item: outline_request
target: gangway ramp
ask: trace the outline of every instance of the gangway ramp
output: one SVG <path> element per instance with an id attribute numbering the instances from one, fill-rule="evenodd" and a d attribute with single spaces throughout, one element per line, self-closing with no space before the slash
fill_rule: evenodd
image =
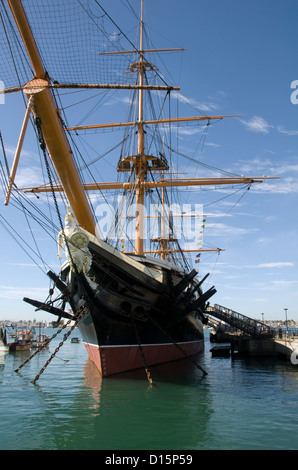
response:
<path id="1" fill-rule="evenodd" d="M 223 321 L 254 338 L 273 338 L 275 335 L 275 331 L 266 324 L 241 314 L 225 307 L 216 304 L 208 307 L 205 312 L 206 314 L 216 318 Z"/>

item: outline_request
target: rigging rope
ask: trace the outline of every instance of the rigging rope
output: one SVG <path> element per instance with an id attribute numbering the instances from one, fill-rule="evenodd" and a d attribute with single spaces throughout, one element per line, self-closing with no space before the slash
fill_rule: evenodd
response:
<path id="1" fill-rule="evenodd" d="M 51 188 L 52 191 L 52 195 L 60 225 L 62 234 L 64 241 L 72 266 L 76 273 L 78 273 L 76 264 L 73 259 L 68 240 L 64 230 L 64 227 L 61 216 L 57 201 L 50 170 L 49 163 L 47 156 L 47 152 L 46 145 L 43 138 L 41 126 L 39 117 L 36 117 L 35 120 L 36 126 L 38 131 L 39 137 L 40 146 L 44 156 L 45 162 L 46 167 Z"/>
<path id="2" fill-rule="evenodd" d="M 159 325 L 151 316 L 147 311 L 146 314 L 151 321 L 162 333 L 168 337 L 170 341 L 174 344 L 177 349 L 202 372 L 204 376 L 209 374 L 198 364 L 198 363 L 189 356 L 188 355 L 180 345 L 174 340 L 172 336 Z"/>
<path id="3" fill-rule="evenodd" d="M 212 229 L 222 221 L 236 206 L 244 196 L 247 192 L 249 189 L 250 191 L 251 184 L 249 184 L 245 186 L 244 191 L 239 198 L 233 205 L 224 215 L 220 220 L 216 222 L 213 226 L 209 228 L 209 230 Z M 233 193 L 232 194 L 235 194 L 240 191 L 244 189 L 241 187 Z M 230 194 L 220 199 L 221 200 L 231 196 L 231 194 Z M 209 205 L 211 205 L 211 202 L 210 204 L 206 204 L 205 207 L 206 207 Z M 218 202 L 217 200 L 216 202 Z"/>
<path id="4" fill-rule="evenodd" d="M 40 256 L 36 253 L 34 251 L 26 241 L 21 237 L 19 233 L 15 232 L 15 231 L 11 226 L 7 220 L 0 214 L 0 223 L 3 227 L 16 242 L 22 249 L 26 254 L 40 270 L 44 273 L 43 269 L 41 267 L 36 261 L 24 247 L 24 244 L 33 252 L 36 257 Z M 21 244 L 18 240 L 17 237 L 18 236 L 22 242 Z M 48 269 L 50 269 L 50 266 L 48 266 Z"/>

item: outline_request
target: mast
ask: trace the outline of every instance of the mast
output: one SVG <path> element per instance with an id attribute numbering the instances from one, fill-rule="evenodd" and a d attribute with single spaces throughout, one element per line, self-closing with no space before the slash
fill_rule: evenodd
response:
<path id="1" fill-rule="evenodd" d="M 7 0 L 33 68 L 35 76 L 25 87 L 21 88 L 28 98 L 30 104 L 27 108 L 26 121 L 31 110 L 40 122 L 40 129 L 49 154 L 62 184 L 35 188 L 22 188 L 26 191 L 37 192 L 64 191 L 72 208 L 79 225 L 95 235 L 95 221 L 85 191 L 113 189 L 136 190 L 136 232 L 135 253 L 142 256 L 145 252 L 143 243 L 144 235 L 144 200 L 146 191 L 155 188 L 162 188 L 162 201 L 164 206 L 165 187 L 214 185 L 225 184 L 243 184 L 262 183 L 267 177 L 255 178 L 238 177 L 230 178 L 194 178 L 181 180 L 169 179 L 164 179 L 164 171 L 169 169 L 164 155 L 154 156 L 145 154 L 145 126 L 149 125 L 195 121 L 218 119 L 231 116 L 198 116 L 178 118 L 144 120 L 144 90 L 180 90 L 178 87 L 144 85 L 145 70 L 154 70 L 154 66 L 145 60 L 144 53 L 158 51 L 152 49 L 144 50 L 143 39 L 144 33 L 143 10 L 144 0 L 141 0 L 140 35 L 138 51 L 128 51 L 106 52 L 101 54 L 138 53 L 138 62 L 130 65 L 130 71 L 138 73 L 137 85 L 115 85 L 81 84 L 66 85 L 52 84 L 43 66 L 32 32 L 22 5 L 21 0 Z M 90 183 L 82 184 L 65 131 L 115 127 L 137 126 L 138 134 L 137 155 L 123 157 L 118 164 L 117 171 L 133 171 L 135 175 L 135 182 Z M 50 88 L 60 88 L 58 87 L 137 89 L 138 91 L 138 117 L 136 122 L 105 124 L 64 128 Z M 161 245 L 160 253 L 163 260 L 169 252 L 175 251 L 169 249 L 169 241 L 163 236 L 164 229 L 159 241 Z M 162 179 L 155 181 L 147 181 L 147 174 L 149 170 L 162 172 Z M 19 152 L 14 160 L 17 166 Z M 6 92 L 16 91 L 16 89 L 6 89 Z M 15 172 L 13 167 L 11 187 Z M 163 51 L 172 49 L 159 49 Z M 23 138 L 23 130 L 20 137 Z"/>
<path id="2" fill-rule="evenodd" d="M 33 97 L 33 112 L 35 116 L 39 118 L 40 122 L 41 131 L 51 159 L 56 169 L 66 195 L 76 217 L 78 224 L 90 232 L 95 235 L 95 221 L 74 161 L 72 151 L 68 142 L 60 117 L 59 111 L 56 106 L 53 96 L 48 86 L 50 81 L 45 71 L 31 30 L 24 10 L 20 0 L 7 0 L 9 6 L 20 34 L 33 68 L 35 76 L 25 87 L 24 91 L 28 98 Z"/>
<path id="3" fill-rule="evenodd" d="M 139 94 L 138 125 L 138 148 L 137 152 L 138 154 L 135 158 L 134 167 L 136 178 L 136 206 L 137 210 L 136 215 L 136 237 L 135 248 L 136 254 L 143 255 L 143 232 L 144 210 L 143 212 L 144 204 L 144 195 L 145 193 L 143 185 L 145 180 L 146 162 L 144 151 L 145 147 L 144 138 L 143 111 L 143 89 L 140 87 Z M 144 69 L 143 46 L 143 0 L 141 0 L 141 13 L 140 30 L 139 75 L 139 84 L 142 88 L 144 80 Z"/>
<path id="4" fill-rule="evenodd" d="M 165 215 L 164 211 L 165 197 L 165 189 L 163 186 L 161 191 L 162 193 L 161 198 L 162 196 L 162 205 L 161 224 L 161 230 L 160 245 L 161 255 L 161 259 L 165 260 L 165 252 L 167 241 L 165 237 Z M 162 179 L 164 179 L 164 172 L 162 172 Z"/>

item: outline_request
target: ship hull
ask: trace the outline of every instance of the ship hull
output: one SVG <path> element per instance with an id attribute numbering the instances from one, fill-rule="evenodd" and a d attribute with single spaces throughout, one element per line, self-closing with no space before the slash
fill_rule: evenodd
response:
<path id="1" fill-rule="evenodd" d="M 30 350 L 32 345 L 32 343 L 31 342 L 25 343 L 14 342 L 9 345 L 9 351 L 23 351 Z"/>
<path id="2" fill-rule="evenodd" d="M 196 354 L 204 349 L 203 323 L 197 307 L 204 304 L 204 297 L 200 304 L 199 288 L 193 296 L 188 293 L 193 285 L 183 278 L 185 274 L 179 273 L 166 265 L 161 266 L 157 263 L 148 269 L 144 264 L 130 259 L 101 242 L 97 244 L 88 243 L 92 261 L 89 266 L 88 274 L 71 269 L 69 264 L 62 270 L 61 277 L 66 283 L 70 293 L 70 303 L 73 310 L 78 311 L 83 305 L 87 312 L 78 325 L 89 357 L 93 361 L 103 377 L 127 371 L 173 361 Z"/>
<path id="3" fill-rule="evenodd" d="M 106 377 L 123 372 L 174 361 L 196 354 L 204 349 L 203 325 L 200 320 L 193 315 L 189 315 L 174 326 L 164 321 L 162 326 L 151 317 L 153 309 L 141 320 L 132 317 L 126 317 L 120 312 L 115 317 L 115 311 L 106 309 L 97 297 L 97 305 L 89 301 L 89 312 L 78 325 L 89 357 L 94 363 L 102 376 Z M 116 294 L 109 293 L 111 303 L 115 302 L 116 306 L 118 300 Z"/>
<path id="4" fill-rule="evenodd" d="M 105 377 L 127 371 L 143 368 L 154 365 L 171 362 L 177 360 L 196 354 L 204 349 L 204 342 L 202 338 L 201 340 L 194 342 L 179 343 L 179 345 L 169 344 L 164 344 L 142 345 L 142 349 L 137 345 L 101 346 L 88 343 L 84 343 L 89 357 L 94 363 L 103 377 Z"/>

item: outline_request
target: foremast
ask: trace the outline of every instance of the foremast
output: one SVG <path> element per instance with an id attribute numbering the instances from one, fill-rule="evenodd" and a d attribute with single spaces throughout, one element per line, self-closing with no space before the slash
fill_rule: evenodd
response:
<path id="1" fill-rule="evenodd" d="M 33 96 L 32 110 L 35 117 L 39 119 L 41 127 L 42 134 L 50 156 L 56 169 L 67 197 L 76 216 L 78 224 L 94 235 L 95 235 L 95 221 L 72 155 L 72 151 L 67 139 L 60 117 L 59 111 L 56 106 L 53 96 L 50 90 L 47 86 L 49 83 L 49 78 L 44 70 L 37 46 L 28 22 L 24 9 L 20 0 L 7 0 L 33 68 L 35 76 L 25 87 L 24 91 L 29 100 Z"/>

